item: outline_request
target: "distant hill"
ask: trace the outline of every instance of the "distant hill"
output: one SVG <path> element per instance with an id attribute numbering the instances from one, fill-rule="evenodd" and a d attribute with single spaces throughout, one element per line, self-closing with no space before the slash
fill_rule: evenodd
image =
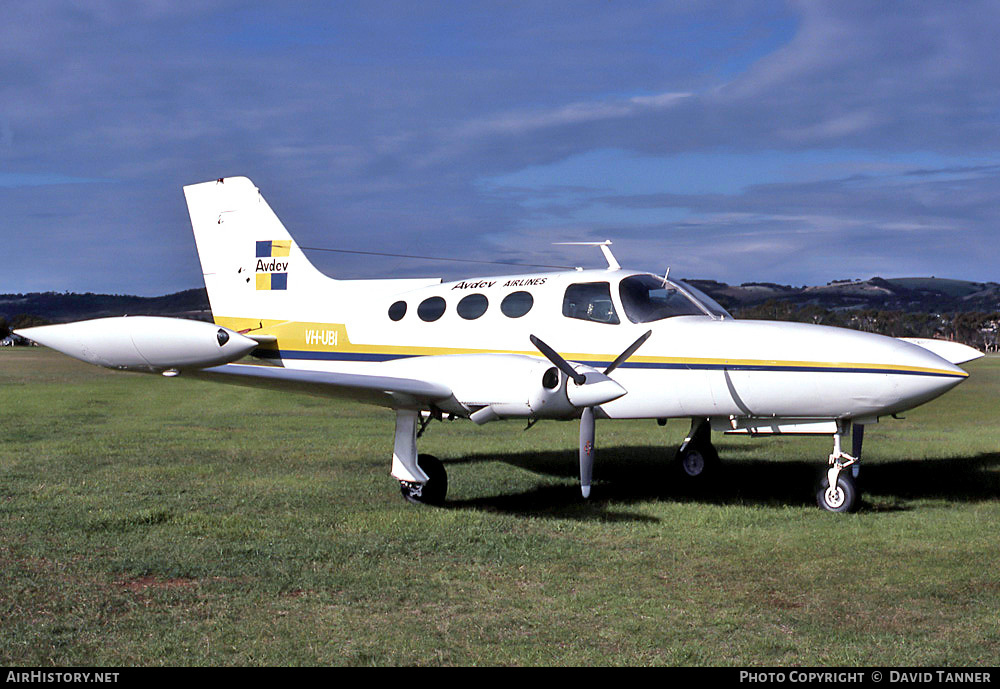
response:
<path id="1" fill-rule="evenodd" d="M 901 278 L 885 279 L 877 277 L 867 280 L 840 280 L 819 286 L 793 286 L 762 282 L 750 282 L 735 286 L 711 280 L 687 280 L 693 285 L 713 297 L 738 318 L 796 321 L 844 327 L 898 337 L 934 337 L 962 342 L 984 351 L 997 351 L 1000 334 L 1000 284 L 933 278 Z M 0 294 L 0 339 L 10 330 L 42 324 L 123 315 L 153 315 L 179 317 L 211 321 L 212 317 L 205 289 L 199 288 L 153 298 L 127 295 L 56 293 Z"/>
<path id="2" fill-rule="evenodd" d="M 0 317 L 14 324 L 28 315 L 35 322 L 49 322 L 54 323 L 122 315 L 147 315 L 170 316 L 210 321 L 212 317 L 205 288 L 197 288 L 158 297 L 142 297 L 127 295 L 60 293 L 55 292 L 0 295 Z"/>
<path id="3" fill-rule="evenodd" d="M 938 278 L 896 278 L 886 279 L 875 277 L 868 280 L 852 280 L 834 281 L 826 285 L 796 287 L 771 283 L 750 282 L 735 286 L 711 280 L 688 280 L 689 283 L 713 297 L 738 317 L 745 308 L 758 306 L 770 301 L 787 302 L 799 308 L 814 307 L 835 311 L 869 309 L 915 313 L 947 314 L 1000 311 L 1000 284 L 993 282 L 982 283 Z"/>
<path id="4" fill-rule="evenodd" d="M 708 294 L 740 318 L 742 312 L 755 312 L 757 306 L 776 301 L 794 309 L 815 308 L 832 311 L 875 310 L 930 314 L 951 314 L 1000 311 L 1000 284 L 933 278 L 898 278 L 886 279 L 875 277 L 868 280 L 852 280 L 834 281 L 826 285 L 797 287 L 764 282 L 749 282 L 736 286 L 712 280 L 691 279 L 686 281 Z M 60 322 L 121 315 L 160 315 L 212 320 L 206 289 L 198 288 L 158 297 L 142 297 L 127 295 L 60 293 L 55 292 L 0 295 L 0 316 L 10 321 L 19 316 L 30 315 L 41 321 Z"/>
<path id="5" fill-rule="evenodd" d="M 897 337 L 926 337 L 958 341 L 986 352 L 998 352 L 1000 331 L 1000 284 L 931 278 L 902 278 L 884 279 L 876 277 L 868 280 L 850 280 L 834 281 L 823 286 L 796 287 L 771 283 L 745 283 L 736 287 L 710 280 L 687 280 L 717 300 L 738 318 L 795 321 L 843 327 Z"/>

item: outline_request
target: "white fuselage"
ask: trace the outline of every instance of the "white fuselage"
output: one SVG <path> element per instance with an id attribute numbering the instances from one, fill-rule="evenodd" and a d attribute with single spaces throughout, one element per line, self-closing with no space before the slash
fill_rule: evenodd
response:
<path id="1" fill-rule="evenodd" d="M 363 280 L 342 284 L 345 292 L 312 302 L 318 313 L 307 321 L 261 322 L 262 332 L 278 336 L 269 356 L 289 368 L 409 377 L 434 381 L 450 387 L 458 401 L 471 410 L 490 404 L 505 405 L 502 416 L 563 417 L 567 410 L 551 404 L 546 410 L 531 398 L 549 364 L 530 343 L 529 334 L 538 336 L 570 361 L 601 370 L 648 329 L 653 336 L 612 375 L 628 394 L 600 406 L 599 415 L 614 418 L 725 417 L 740 418 L 843 419 L 891 414 L 922 404 L 960 383 L 968 374 L 924 348 L 893 338 L 838 328 L 787 322 L 743 321 L 708 315 L 680 315 L 634 324 L 627 316 L 617 285 L 634 271 L 592 270 L 538 275 L 505 276 L 441 283 L 393 294 L 382 289 L 366 295 Z M 570 285 L 607 283 L 616 323 L 565 316 L 565 302 Z M 531 307 L 524 315 L 507 316 L 502 304 L 514 292 L 530 294 Z M 238 330 L 252 319 L 221 319 L 221 323 Z"/>

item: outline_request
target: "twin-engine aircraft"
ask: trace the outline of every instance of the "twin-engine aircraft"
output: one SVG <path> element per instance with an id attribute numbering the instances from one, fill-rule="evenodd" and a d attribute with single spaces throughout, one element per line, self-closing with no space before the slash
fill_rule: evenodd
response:
<path id="1" fill-rule="evenodd" d="M 446 499 L 447 474 L 440 460 L 417 452 L 418 431 L 431 419 L 466 418 L 479 425 L 502 419 L 579 419 L 580 486 L 584 497 L 590 496 L 596 420 L 686 418 L 691 429 L 676 455 L 680 477 L 705 477 L 719 460 L 709 432 L 757 434 L 828 434 L 834 443 L 816 498 L 821 508 L 836 512 L 855 511 L 861 499 L 856 480 L 864 426 L 929 401 L 961 383 L 969 374 L 956 366 L 982 355 L 965 345 L 931 340 L 909 341 L 850 330 L 798 323 L 736 320 L 714 300 L 678 279 L 620 268 L 607 243 L 600 243 L 608 268 L 479 278 L 444 283 L 441 279 L 336 280 L 316 270 L 249 179 L 238 176 L 184 187 L 215 324 L 162 317 L 119 317 L 24 329 L 17 333 L 81 360 L 110 368 L 190 377 L 354 400 L 395 409 L 396 420 L 391 472 L 409 501 L 439 505 Z M 274 365 L 233 364 L 248 354 Z M 844 449 L 853 430 L 851 453 Z"/>

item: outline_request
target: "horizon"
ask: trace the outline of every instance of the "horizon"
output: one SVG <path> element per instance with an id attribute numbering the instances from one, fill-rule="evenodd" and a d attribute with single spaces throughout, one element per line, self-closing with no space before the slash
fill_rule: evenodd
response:
<path id="1" fill-rule="evenodd" d="M 532 263 L 598 264 L 586 251 L 552 242 L 614 240 L 619 263 L 650 272 L 708 276 L 731 285 L 754 280 L 793 285 L 821 285 L 851 275 L 948 275 L 975 283 L 995 280 L 1000 241 L 1000 76 L 992 67 L 1000 6 L 989 2 L 919 4 L 854 0 L 767 0 L 749 5 L 703 0 L 694 3 L 646 2 L 622 6 L 584 0 L 569 11 L 562 3 L 353 2 L 284 4 L 225 0 L 193 7 L 150 2 L 119 6 L 41 0 L 11 5 L 0 31 L 0 67 L 5 75 L 0 121 L 0 232 L 8 249 L 0 289 L 163 295 L 188 289 L 201 275 L 181 186 L 238 174 L 251 178 L 300 246 Z M 451 266 L 371 257 L 361 260 L 327 253 L 311 256 L 319 269 L 333 277 L 459 276 Z"/>

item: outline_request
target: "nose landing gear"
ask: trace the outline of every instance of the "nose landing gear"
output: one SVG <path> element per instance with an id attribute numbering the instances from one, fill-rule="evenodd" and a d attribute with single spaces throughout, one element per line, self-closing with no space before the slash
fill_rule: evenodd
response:
<path id="1" fill-rule="evenodd" d="M 834 436 L 834 449 L 829 458 L 829 468 L 820 482 L 816 495 L 818 507 L 831 512 L 855 512 L 860 505 L 861 492 L 857 484 L 857 479 L 863 439 L 863 425 L 853 425 L 854 433 L 853 446 L 854 456 L 841 450 L 843 442 L 846 438 L 849 422 L 838 421 L 838 429 Z"/>

